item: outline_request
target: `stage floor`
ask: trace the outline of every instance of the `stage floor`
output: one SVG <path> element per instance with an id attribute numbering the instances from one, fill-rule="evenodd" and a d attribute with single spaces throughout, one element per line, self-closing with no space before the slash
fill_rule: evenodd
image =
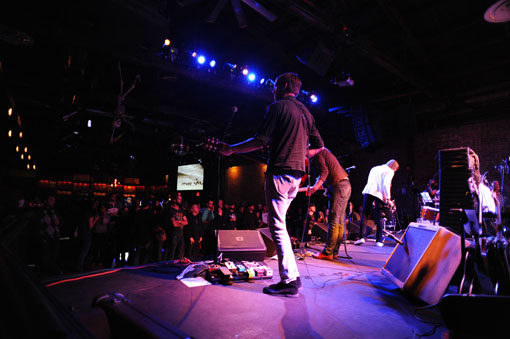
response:
<path id="1" fill-rule="evenodd" d="M 389 240 L 384 247 L 377 247 L 374 242 L 368 242 L 362 246 L 347 245 L 347 251 L 353 259 L 339 259 L 332 262 L 307 257 L 297 261 L 303 286 L 298 298 L 289 298 L 266 295 L 261 292 L 263 287 L 279 281 L 276 260 L 268 258 L 264 262 L 275 270 L 273 279 L 234 283 L 233 285 L 210 285 L 190 288 L 174 278 L 180 273 L 179 269 L 167 263 L 154 264 L 144 267 L 135 267 L 91 273 L 109 273 L 55 284 L 48 287 L 50 292 L 79 318 L 94 311 L 93 301 L 96 297 L 109 293 L 122 293 L 135 306 L 142 311 L 164 321 L 194 338 L 411 338 L 430 333 L 427 338 L 441 338 L 447 331 L 445 327 L 434 327 L 441 323 L 439 312 L 433 309 L 424 308 L 425 304 L 402 295 L 399 289 L 383 275 L 380 270 L 391 253 L 395 243 Z M 317 245 L 307 250 L 314 252 L 322 246 Z M 345 254 L 343 244 L 340 255 Z M 100 336 L 100 329 L 94 331 Z"/>

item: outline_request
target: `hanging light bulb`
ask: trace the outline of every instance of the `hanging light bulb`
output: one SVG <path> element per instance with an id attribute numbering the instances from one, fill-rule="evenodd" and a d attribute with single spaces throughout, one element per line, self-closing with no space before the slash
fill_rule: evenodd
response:
<path id="1" fill-rule="evenodd" d="M 36 170 L 36 165 L 34 163 L 32 167 L 33 167 L 33 170 Z"/>
<path id="2" fill-rule="evenodd" d="M 12 137 L 12 130 L 9 130 L 8 132 L 8 136 L 9 138 Z"/>
<path id="3" fill-rule="evenodd" d="M 21 154 L 20 157 L 23 161 L 24 158 L 24 154 Z"/>
<path id="4" fill-rule="evenodd" d="M 30 164 L 27 164 L 27 170 L 30 170 Z"/>
<path id="5" fill-rule="evenodd" d="M 19 146 L 16 146 L 16 152 L 19 152 L 20 149 Z"/>
<path id="6" fill-rule="evenodd" d="M 8 111 L 8 116 L 12 116 L 13 111 L 12 108 L 9 108 Z"/>
<path id="7" fill-rule="evenodd" d="M 31 155 L 28 155 L 27 158 L 29 160 L 31 160 Z"/>
<path id="8" fill-rule="evenodd" d="M 28 147 L 25 146 L 24 151 L 26 154 L 28 151 Z"/>
<path id="9" fill-rule="evenodd" d="M 19 133 L 19 138 L 22 138 L 23 137 L 23 133 L 21 130 Z"/>

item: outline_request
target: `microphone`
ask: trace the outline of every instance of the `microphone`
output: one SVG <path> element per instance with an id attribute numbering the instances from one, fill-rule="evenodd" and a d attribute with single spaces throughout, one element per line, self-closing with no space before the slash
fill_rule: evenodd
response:
<path id="1" fill-rule="evenodd" d="M 352 166 L 345 169 L 347 171 L 354 169 L 356 169 L 356 166 Z"/>

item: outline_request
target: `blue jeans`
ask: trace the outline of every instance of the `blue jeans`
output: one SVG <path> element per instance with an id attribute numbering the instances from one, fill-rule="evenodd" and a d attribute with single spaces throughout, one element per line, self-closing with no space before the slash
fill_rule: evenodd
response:
<path id="1" fill-rule="evenodd" d="M 296 280 L 299 276 L 297 265 L 288 232 L 286 226 L 286 213 L 292 201 L 297 195 L 301 179 L 287 174 L 279 175 L 272 175 L 268 173 L 265 180 L 265 192 L 266 202 L 268 209 L 268 224 L 276 248 L 279 267 L 279 274 L 282 282 L 287 283 Z"/>
<path id="2" fill-rule="evenodd" d="M 381 215 L 382 210 L 384 203 L 380 199 L 373 196 L 369 194 L 364 194 L 363 209 L 360 222 L 360 235 L 359 233 L 360 238 L 365 238 L 365 232 L 366 220 L 370 211 L 371 211 L 372 205 L 374 206 L 374 219 L 376 223 L 377 228 L 376 235 L 376 242 L 383 242 L 382 232 L 383 226 Z"/>
<path id="3" fill-rule="evenodd" d="M 185 247 L 184 239 L 183 230 L 178 228 L 174 228 L 172 231 L 172 235 L 170 241 L 169 252 L 168 256 L 170 257 L 167 259 L 180 259 L 183 257 L 184 253 L 184 245 Z"/>
<path id="4" fill-rule="evenodd" d="M 325 248 L 324 246 L 323 254 L 328 255 L 337 255 L 344 235 L 345 214 L 348 202 L 351 195 L 351 186 L 349 180 L 343 180 L 328 189 L 329 197 L 329 208 L 330 212 L 328 220 L 328 233 Z"/>

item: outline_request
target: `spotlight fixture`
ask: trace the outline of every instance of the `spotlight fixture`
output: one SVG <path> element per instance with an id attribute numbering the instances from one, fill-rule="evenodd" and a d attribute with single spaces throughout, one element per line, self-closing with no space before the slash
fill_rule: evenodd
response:
<path id="1" fill-rule="evenodd" d="M 166 38 L 164 41 L 164 46 L 170 46 L 171 42 L 170 39 Z"/>
<path id="2" fill-rule="evenodd" d="M 16 146 L 16 152 L 19 152 L 20 148 L 19 150 L 19 146 Z"/>
<path id="3" fill-rule="evenodd" d="M 34 163 L 32 167 L 34 171 L 35 169 L 36 171 L 36 165 Z"/>
<path id="4" fill-rule="evenodd" d="M 92 126 L 92 120 L 88 120 L 87 125 L 88 128 L 91 128 Z"/>
<path id="5" fill-rule="evenodd" d="M 23 137 L 23 133 L 21 130 L 19 133 L 19 138 L 22 138 Z"/>
<path id="6" fill-rule="evenodd" d="M 265 78 L 261 78 L 261 80 L 259 82 L 260 85 L 263 85 L 265 81 Z"/>
<path id="7" fill-rule="evenodd" d="M 311 94 L 309 97 L 309 98 L 312 104 L 313 103 L 317 103 L 319 98 L 318 97 L 316 94 Z"/>
<path id="8" fill-rule="evenodd" d="M 350 87 L 354 86 L 354 81 L 350 76 L 349 74 L 346 74 L 342 72 L 339 76 L 335 77 L 329 81 L 331 82 L 329 83 L 336 85 L 340 87 Z"/>
<path id="9" fill-rule="evenodd" d="M 211 60 L 209 64 L 211 68 L 214 68 L 216 65 L 216 61 L 215 60 Z"/>
<path id="10" fill-rule="evenodd" d="M 229 63 L 225 63 L 225 65 L 232 73 L 237 67 L 237 65 L 235 64 Z"/>
<path id="11" fill-rule="evenodd" d="M 14 109 L 10 108 L 8 110 L 8 116 L 12 116 L 13 110 Z"/>
<path id="12" fill-rule="evenodd" d="M 30 153 L 27 157 L 28 160 L 31 160 L 31 156 Z"/>
<path id="13" fill-rule="evenodd" d="M 206 59 L 203 55 L 199 55 L 201 56 L 198 56 L 197 61 L 199 64 L 204 64 L 206 60 Z"/>
<path id="14" fill-rule="evenodd" d="M 256 75 L 254 73 L 250 73 L 248 76 L 248 80 L 252 82 L 256 79 Z"/>
<path id="15" fill-rule="evenodd" d="M 246 68 L 245 67 L 242 71 L 242 73 L 245 77 L 246 76 L 249 74 L 249 70 Z"/>
<path id="16" fill-rule="evenodd" d="M 24 152 L 27 153 L 28 151 L 28 147 L 24 147 Z"/>
<path id="17" fill-rule="evenodd" d="M 194 58 L 198 57 L 197 56 L 197 52 L 192 52 L 191 56 Z"/>
<path id="18" fill-rule="evenodd" d="M 9 130 L 8 132 L 8 136 L 9 138 L 12 137 L 12 130 Z"/>
<path id="19" fill-rule="evenodd" d="M 27 170 L 30 170 L 30 164 L 27 164 Z"/>

